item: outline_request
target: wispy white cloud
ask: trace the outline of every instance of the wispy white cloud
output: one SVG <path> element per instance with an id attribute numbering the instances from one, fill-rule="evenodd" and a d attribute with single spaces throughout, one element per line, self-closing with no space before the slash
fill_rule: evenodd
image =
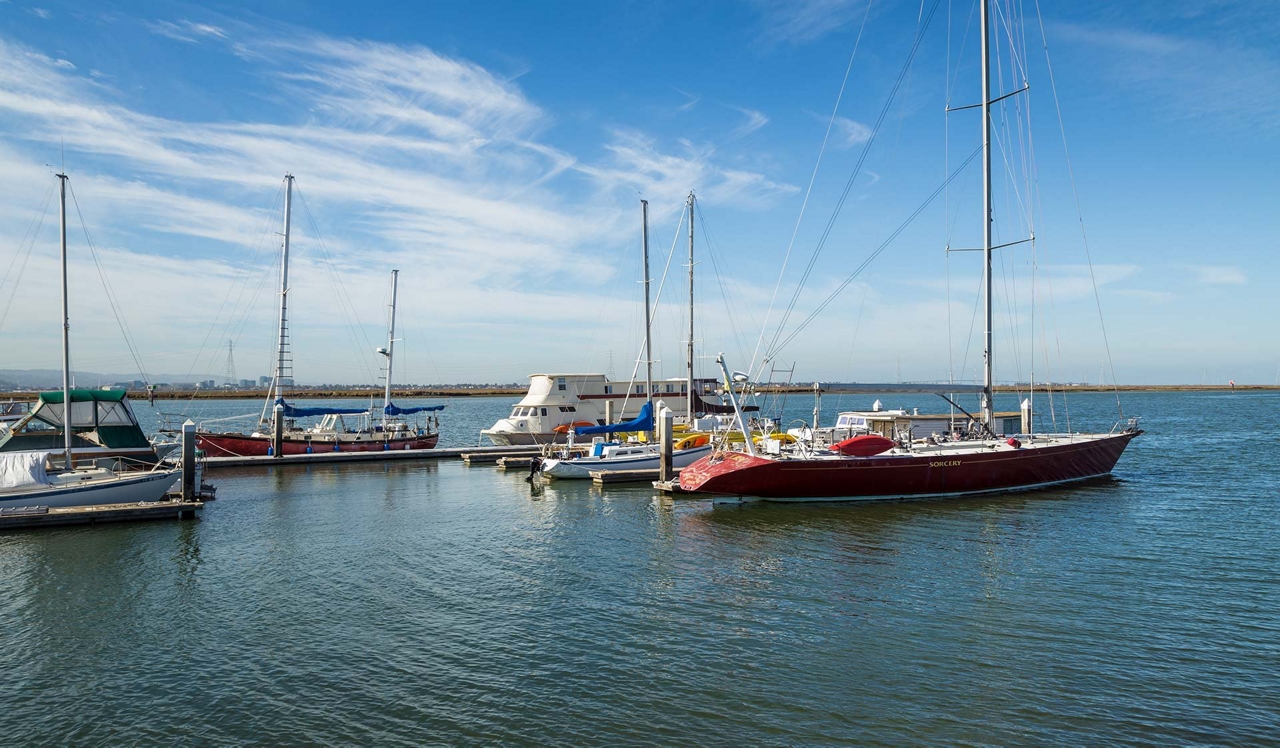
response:
<path id="1" fill-rule="evenodd" d="M 50 12 L 46 9 L 37 7 L 28 8 L 29 13 L 39 18 L 46 20 L 50 19 L 52 16 Z"/>
<path id="2" fill-rule="evenodd" d="M 736 139 L 743 138 L 757 131 L 767 125 L 769 121 L 768 117 L 760 111 L 752 109 L 739 107 L 733 108 L 744 116 L 745 120 L 731 131 L 730 138 Z"/>
<path id="3" fill-rule="evenodd" d="M 0 204 L 28 206 L 50 178 L 42 164 L 65 142 L 73 182 L 116 288 L 146 289 L 124 310 L 146 354 L 189 350 L 222 298 L 262 298 L 236 288 L 266 289 L 275 230 L 269 211 L 284 171 L 296 172 L 302 200 L 295 199 L 297 346 L 310 346 L 313 370 L 298 377 L 314 381 L 351 364 L 349 354 L 334 352 L 334 300 L 311 222 L 313 216 L 356 307 L 373 319 L 382 305 L 386 268 L 401 267 L 405 297 L 421 300 L 433 324 L 459 331 L 434 349 L 455 351 L 459 369 L 493 365 L 466 348 L 467 330 L 479 330 L 522 362 L 558 354 L 527 343 L 509 315 L 512 308 L 533 310 L 562 329 L 619 323 L 608 315 L 581 316 L 582 307 L 611 307 L 606 284 L 617 276 L 616 261 L 600 247 L 631 245 L 635 190 L 675 209 L 692 187 L 709 203 L 745 207 L 771 203 L 796 189 L 749 170 L 724 166 L 715 148 L 686 142 L 666 144 L 634 131 L 609 134 L 605 156 L 587 163 L 539 138 L 554 119 L 509 80 L 473 63 L 417 46 L 384 44 L 297 33 L 258 35 L 192 23 L 176 31 L 209 40 L 247 61 L 279 102 L 280 119 L 221 122 L 170 119 L 129 108 L 107 84 L 0 35 L 0 161 L 8 177 L 0 188 Z M 34 332 L 47 330 L 48 312 L 38 299 L 55 293 L 50 273 L 30 270 L 4 333 L 36 366 L 56 362 L 56 348 Z M 100 333 L 79 340 L 80 358 L 109 357 L 119 341 L 106 301 L 88 284 L 77 295 L 77 330 Z M 603 188 L 577 204 L 566 202 L 552 182 L 584 179 Z M 0 208 L 0 233 L 13 248 L 30 218 Z M 269 314 L 245 315 L 245 334 L 269 341 Z M 254 247 L 260 248 L 251 283 L 243 276 Z M 193 292 L 210 304 L 190 305 Z M 338 377 L 359 381 L 358 371 Z"/>
<path id="4" fill-rule="evenodd" d="M 201 37 L 207 38 L 224 39 L 228 36 L 223 29 L 217 26 L 185 20 L 174 22 L 161 20 L 145 22 L 146 28 L 155 34 L 188 43 L 197 43 Z"/>
<path id="5" fill-rule="evenodd" d="M 724 167 L 715 162 L 715 147 L 681 140 L 682 153 L 671 153 L 662 149 L 655 138 L 636 131 L 619 129 L 614 131 L 612 140 L 605 146 L 612 158 L 601 164 L 579 164 L 575 168 L 592 177 L 603 186 L 636 192 L 659 204 L 678 205 L 689 189 L 697 189 L 700 199 L 709 204 L 748 206 L 771 205 L 780 197 L 798 192 L 798 187 L 774 181 L 758 173 Z"/>
<path id="6" fill-rule="evenodd" d="M 785 42 L 798 45 L 814 41 L 828 34 L 841 29 L 852 23 L 866 12 L 868 0 L 754 0 L 761 15 L 763 28 L 762 37 L 775 42 Z"/>
<path id="7" fill-rule="evenodd" d="M 1255 47 L 1209 39 L 1196 39 L 1130 29 L 1055 22 L 1049 28 L 1049 35 L 1088 48 L 1089 55 L 1111 80 L 1130 87 L 1133 95 L 1147 98 L 1151 107 L 1170 119 L 1190 119 L 1211 118 L 1217 126 L 1280 129 L 1280 59 L 1274 47 Z"/>
<path id="8" fill-rule="evenodd" d="M 1188 267 L 1194 278 L 1198 283 L 1206 285 L 1243 285 L 1247 283 L 1247 277 L 1239 267 L 1230 265 L 1193 265 Z"/>
<path id="9" fill-rule="evenodd" d="M 836 138 L 834 143 L 837 147 L 848 148 L 866 143 L 870 139 L 872 132 L 870 127 L 860 122 L 837 115 L 834 120 L 833 127 Z"/>
<path id="10" fill-rule="evenodd" d="M 684 103 L 677 107 L 677 112 L 685 112 L 694 108 L 700 102 L 700 97 L 694 95 L 672 85 L 671 88 L 685 98 Z"/>

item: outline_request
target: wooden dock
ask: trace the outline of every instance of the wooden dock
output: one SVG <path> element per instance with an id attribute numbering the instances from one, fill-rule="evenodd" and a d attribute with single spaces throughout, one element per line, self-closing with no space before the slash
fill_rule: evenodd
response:
<path id="1" fill-rule="evenodd" d="M 613 470 L 591 471 L 592 480 L 595 485 L 637 483 L 657 484 L 659 476 L 659 471 L 656 467 L 651 469 L 621 470 Z"/>
<path id="2" fill-rule="evenodd" d="M 465 464 L 470 465 L 494 464 L 504 468 L 507 460 L 525 460 L 525 467 L 529 466 L 527 461 L 541 454 L 541 447 L 495 447 L 488 448 L 484 451 L 476 450 L 466 451 L 460 455 Z"/>
<path id="3" fill-rule="evenodd" d="M 252 456 L 206 457 L 203 462 L 206 470 L 236 467 L 260 467 L 296 465 L 417 460 L 461 459 L 468 464 L 494 463 L 502 456 L 531 456 L 541 453 L 538 447 L 480 447 L 443 448 L 424 450 L 392 450 L 365 452 L 318 452 L 310 454 L 271 456 Z"/>
<path id="4" fill-rule="evenodd" d="M 169 519 L 193 519 L 204 506 L 203 501 L 169 501 L 72 507 L 47 507 L 41 506 L 0 508 L 0 530 L 82 524 Z"/>

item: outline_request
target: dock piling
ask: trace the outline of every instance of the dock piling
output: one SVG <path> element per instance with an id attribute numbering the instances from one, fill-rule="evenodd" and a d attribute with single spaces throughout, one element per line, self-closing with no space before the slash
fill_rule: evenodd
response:
<path id="1" fill-rule="evenodd" d="M 199 490 L 199 485 L 196 473 L 196 441 L 195 437 L 196 425 L 192 420 L 188 419 L 182 424 L 181 449 L 181 496 L 183 501 L 195 501 Z"/>
<path id="2" fill-rule="evenodd" d="M 673 415 L 670 408 L 664 406 L 659 410 L 658 423 L 658 436 L 660 461 L 658 477 L 660 481 L 669 481 L 674 477 L 673 464 L 673 433 Z"/>
<path id="3" fill-rule="evenodd" d="M 278 403 L 274 406 L 273 413 L 273 435 L 272 439 L 274 455 L 277 459 L 283 456 L 283 443 L 284 421 L 283 405 Z"/>

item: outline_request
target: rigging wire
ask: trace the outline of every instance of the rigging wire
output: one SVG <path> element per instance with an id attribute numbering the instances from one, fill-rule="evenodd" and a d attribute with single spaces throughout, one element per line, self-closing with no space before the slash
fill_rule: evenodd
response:
<path id="1" fill-rule="evenodd" d="M 740 290 L 735 289 L 739 304 L 730 300 L 729 287 L 734 281 L 722 269 L 722 261 L 725 268 L 730 265 L 711 236 L 708 221 L 699 201 L 695 205 L 704 239 L 720 291 L 739 357 L 745 357 L 745 345 L 739 327 L 733 321 L 745 316 L 750 326 L 755 327 L 755 322 L 748 307 L 742 302 Z"/>
<path id="2" fill-rule="evenodd" d="M 957 177 L 983 150 L 980 144 L 952 174 L 927 197 L 876 249 L 855 268 L 853 272 L 840 283 L 813 312 L 780 343 L 773 347 L 772 352 L 765 360 L 771 359 L 788 344 L 810 323 L 890 245 L 943 191 L 947 185 Z"/>
<path id="3" fill-rule="evenodd" d="M 1124 413 L 1116 380 L 1114 365 L 1103 313 L 1086 230 L 1084 222 L 1077 184 L 1068 148 L 1065 126 L 1055 82 L 1039 0 L 1034 0 L 1039 24 L 1049 79 L 1058 119 L 1059 127 L 1080 229 L 1101 330 L 1109 368 L 1111 372 L 1113 389 L 1120 418 L 1124 420 Z"/>
<path id="4" fill-rule="evenodd" d="M 93 241 L 90 236 L 75 194 L 74 188 L 67 179 L 69 189 L 76 212 L 90 252 L 104 289 L 107 298 L 123 337 L 127 348 L 145 383 L 150 384 L 149 378 L 145 368 L 142 363 L 140 353 L 127 322 L 124 318 L 122 309 L 111 285 Z"/>
<path id="5" fill-rule="evenodd" d="M 664 269 L 657 293 L 652 301 L 650 314 L 647 324 L 651 326 L 658 313 L 661 295 L 674 253 L 677 244 L 680 238 L 685 216 L 685 211 L 681 211 L 673 240 Z M 640 364 L 644 362 L 642 358 L 645 354 L 643 339 L 639 345 L 640 349 L 636 356 L 632 374 L 628 384 L 627 395 L 623 400 L 620 412 L 624 412 L 634 390 Z M 652 356 L 652 349 L 648 354 Z M 645 393 L 647 399 L 649 393 Z"/>
<path id="6" fill-rule="evenodd" d="M 860 43 L 870 12 L 872 4 L 869 0 L 838 94 L 835 102 L 801 207 L 790 238 L 779 275 L 752 358 L 747 371 L 753 370 L 760 346 L 763 342 L 772 312 L 790 257 L 825 151 Z"/>
<path id="7" fill-rule="evenodd" d="M 358 359 L 364 367 L 371 381 L 376 381 L 377 377 L 369 366 L 366 351 L 374 350 L 374 345 L 369 340 L 349 295 L 342 282 L 334 262 L 328 250 L 307 202 L 295 179 L 295 187 L 321 252 L 325 266 L 338 292 L 339 305 L 353 342 L 359 354 Z M 360 340 L 356 335 L 356 329 L 365 342 L 367 348 L 360 350 Z M 355 325 L 351 322 L 355 318 Z"/>
<path id="8" fill-rule="evenodd" d="M 234 277 L 213 319 L 210 324 L 188 371 L 186 377 L 188 381 L 199 366 L 205 350 L 233 292 L 239 285 L 241 290 L 228 314 L 227 320 L 218 339 L 239 339 L 245 325 L 241 323 L 234 334 L 229 336 L 241 300 L 256 267 L 263 245 L 263 239 L 270 235 L 270 224 L 277 215 L 277 211 L 273 210 L 264 214 L 262 227 L 256 235 L 252 248 L 252 255 L 246 259 L 238 275 Z M 246 323 L 250 313 L 255 307 L 269 273 L 262 273 L 263 277 L 249 307 L 245 311 L 243 319 Z M 273 205 L 282 205 L 284 189 L 283 182 L 276 193 Z M 194 390 L 186 405 L 189 409 L 194 403 L 196 396 Z"/>
<path id="9" fill-rule="evenodd" d="M 0 330 L 2 330 L 13 302 L 17 295 L 17 291 L 34 247 L 35 240 L 38 235 L 49 207 L 56 184 L 52 180 L 42 202 L 38 215 L 33 217 L 32 221 L 18 246 L 3 279 L 0 279 L 0 289 L 2 291 L 20 255 L 23 259 L 18 268 L 18 273 L 14 278 L 12 289 L 8 300 L 3 311 L 0 315 Z M 26 246 L 25 253 L 22 249 Z"/>
<path id="10" fill-rule="evenodd" d="M 941 0 L 935 0 L 923 22 L 918 28 L 912 47 L 876 121 L 840 197 L 798 282 L 791 299 L 760 365 L 760 370 L 779 350 L 778 340 L 784 332 L 786 324 L 799 300 L 805 284 L 812 272 L 840 213 L 865 162 L 898 93 L 904 82 L 939 4 Z"/>

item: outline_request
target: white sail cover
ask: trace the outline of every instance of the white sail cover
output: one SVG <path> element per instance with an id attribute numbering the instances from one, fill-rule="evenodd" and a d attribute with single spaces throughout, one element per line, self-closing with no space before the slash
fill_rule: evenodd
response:
<path id="1" fill-rule="evenodd" d="M 46 463 L 50 453 L 46 451 L 20 451 L 18 452 L 0 452 L 0 490 L 48 484 L 49 482 L 46 472 Z"/>

